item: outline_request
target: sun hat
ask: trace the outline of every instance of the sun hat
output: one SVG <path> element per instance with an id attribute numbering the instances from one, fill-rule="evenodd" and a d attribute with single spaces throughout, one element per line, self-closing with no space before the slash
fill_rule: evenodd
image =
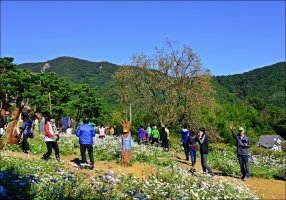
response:
<path id="1" fill-rule="evenodd" d="M 243 127 L 239 127 L 239 131 L 244 131 L 244 128 Z"/>

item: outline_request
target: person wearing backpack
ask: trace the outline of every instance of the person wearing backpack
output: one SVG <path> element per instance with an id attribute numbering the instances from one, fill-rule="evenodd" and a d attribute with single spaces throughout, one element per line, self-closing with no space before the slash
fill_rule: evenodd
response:
<path id="1" fill-rule="evenodd" d="M 198 140 L 198 136 L 195 133 L 193 129 L 191 129 L 190 132 L 190 134 L 188 138 L 188 144 L 191 158 L 192 166 L 195 166 L 196 162 L 196 152 L 197 148 L 196 141 Z"/>

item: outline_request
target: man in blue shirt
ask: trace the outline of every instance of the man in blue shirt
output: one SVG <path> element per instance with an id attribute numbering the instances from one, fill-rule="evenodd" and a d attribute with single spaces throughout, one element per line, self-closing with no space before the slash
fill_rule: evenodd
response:
<path id="1" fill-rule="evenodd" d="M 242 175 L 241 179 L 244 181 L 246 181 L 250 176 L 250 172 L 248 160 L 249 156 L 248 148 L 252 147 L 251 146 L 251 143 L 249 138 L 245 135 L 244 134 L 244 129 L 243 127 L 239 127 L 239 134 L 236 134 L 234 131 L 234 126 L 232 125 L 231 124 L 230 128 L 233 136 L 236 141 L 237 149 L 237 155 L 239 162 L 241 170 Z"/>
<path id="2" fill-rule="evenodd" d="M 83 121 L 83 125 L 82 125 L 78 128 L 76 132 L 76 136 L 79 137 L 80 150 L 82 158 L 82 162 L 85 164 L 87 163 L 86 159 L 86 155 L 85 153 L 87 148 L 89 156 L 90 160 L 90 169 L 93 169 L 94 167 L 93 147 L 94 141 L 93 143 L 93 138 L 95 135 L 96 134 L 94 129 L 92 126 L 88 125 L 89 121 L 89 119 L 88 118 L 84 118 Z"/>

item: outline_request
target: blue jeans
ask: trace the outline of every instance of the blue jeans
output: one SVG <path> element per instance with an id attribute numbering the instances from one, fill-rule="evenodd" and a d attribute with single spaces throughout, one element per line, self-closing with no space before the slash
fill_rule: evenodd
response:
<path id="1" fill-rule="evenodd" d="M 195 149 L 190 149 L 190 154 L 191 158 L 192 166 L 194 166 L 196 162 L 196 149 L 194 148 Z"/>
<path id="2" fill-rule="evenodd" d="M 250 156 L 246 155 L 238 155 L 240 154 L 237 155 L 239 162 L 240 166 L 242 175 L 243 175 L 243 179 L 245 177 L 249 177 L 250 175 L 250 171 L 249 167 L 248 158 Z"/>

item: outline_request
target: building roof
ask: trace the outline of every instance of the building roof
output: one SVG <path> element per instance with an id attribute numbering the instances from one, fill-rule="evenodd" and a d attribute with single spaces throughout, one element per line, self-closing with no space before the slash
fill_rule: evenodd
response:
<path id="1" fill-rule="evenodd" d="M 277 141 L 279 138 L 282 142 L 283 141 L 282 137 L 279 135 L 262 135 L 262 137 L 261 135 L 258 143 L 258 146 L 262 146 L 267 148 L 271 148 L 275 145 L 273 144 L 278 144 Z"/>

